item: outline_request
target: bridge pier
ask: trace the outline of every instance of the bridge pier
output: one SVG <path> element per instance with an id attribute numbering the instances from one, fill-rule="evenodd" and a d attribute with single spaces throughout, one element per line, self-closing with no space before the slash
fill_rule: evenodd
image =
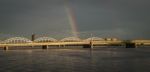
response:
<path id="1" fill-rule="evenodd" d="M 6 46 L 5 45 L 4 50 L 8 50 L 9 48 L 10 47 Z"/>
<path id="2" fill-rule="evenodd" d="M 136 44 L 134 43 L 126 43 L 125 46 L 127 48 L 136 48 Z"/>
<path id="3" fill-rule="evenodd" d="M 58 48 L 62 47 L 60 46 L 62 45 L 58 45 Z"/>
<path id="4" fill-rule="evenodd" d="M 64 48 L 67 46 L 63 45 L 61 46 Z"/>
<path id="5" fill-rule="evenodd" d="M 87 44 L 83 45 L 83 48 L 89 48 L 93 49 L 94 47 L 93 43 L 91 41 L 90 44 Z"/>
<path id="6" fill-rule="evenodd" d="M 93 45 L 92 40 L 90 43 L 90 47 L 92 50 L 94 46 Z"/>
<path id="7" fill-rule="evenodd" d="M 83 45 L 83 48 L 88 48 L 92 47 L 88 44 L 89 45 Z"/>
<path id="8" fill-rule="evenodd" d="M 48 49 L 48 45 L 44 45 L 43 44 L 42 49 Z"/>
<path id="9" fill-rule="evenodd" d="M 31 47 L 34 48 L 33 44 Z"/>

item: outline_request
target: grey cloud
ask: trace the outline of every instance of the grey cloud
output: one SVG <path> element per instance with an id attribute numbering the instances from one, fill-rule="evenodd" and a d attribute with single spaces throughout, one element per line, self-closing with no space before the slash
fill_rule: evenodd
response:
<path id="1" fill-rule="evenodd" d="M 70 8 L 72 8 L 74 12 L 76 21 L 77 21 L 77 26 L 80 32 L 85 32 L 89 33 L 93 32 L 95 35 L 105 37 L 110 37 L 112 36 L 126 39 L 139 38 L 144 38 L 149 39 L 150 37 L 149 29 L 150 25 L 150 20 L 149 22 L 150 16 L 150 4 L 149 6 L 150 1 L 148 0 L 0 0 L 0 31 L 5 34 L 16 34 L 16 33 L 20 35 L 25 34 L 33 34 L 31 33 L 43 34 L 45 33 L 50 34 L 53 36 L 60 36 L 63 34 L 68 36 L 71 34 L 66 34 L 72 31 L 71 30 L 66 11 L 64 7 L 66 2 L 64 1 L 68 1 Z M 101 35 L 100 34 L 105 32 L 105 34 Z M 55 33 L 55 35 L 52 34 Z"/>

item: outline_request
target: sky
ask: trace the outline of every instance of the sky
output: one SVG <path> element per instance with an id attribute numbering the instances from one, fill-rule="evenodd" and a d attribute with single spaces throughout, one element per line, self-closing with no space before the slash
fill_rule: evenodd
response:
<path id="1" fill-rule="evenodd" d="M 2 38 L 2 36 L 13 35 L 13 36 L 18 35 L 22 36 L 34 34 L 42 35 L 47 34 L 50 36 L 58 38 L 60 37 L 71 36 L 72 29 L 68 18 L 68 14 L 65 7 L 67 2 L 70 9 L 73 13 L 75 24 L 76 31 L 79 32 L 82 37 L 86 36 L 90 36 L 91 33 L 93 36 L 104 37 L 115 37 L 123 39 L 150 39 L 150 32 L 149 34 L 150 28 L 150 0 L 0 0 L 0 34 Z"/>

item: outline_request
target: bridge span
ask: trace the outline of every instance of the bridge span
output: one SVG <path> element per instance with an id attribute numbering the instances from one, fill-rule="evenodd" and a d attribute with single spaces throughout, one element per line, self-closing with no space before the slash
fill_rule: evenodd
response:
<path id="1" fill-rule="evenodd" d="M 0 47 L 6 49 L 4 50 L 9 50 L 7 49 L 13 47 L 18 46 L 16 47 L 21 46 L 34 46 L 32 47 L 37 46 L 42 46 L 43 49 L 47 49 L 49 45 L 50 46 L 59 46 L 57 47 L 66 46 L 81 46 L 85 47 L 92 48 L 95 46 L 102 46 L 106 45 L 104 46 L 112 44 L 116 45 L 120 45 L 122 43 L 120 42 L 112 42 L 114 43 L 108 42 L 102 42 L 98 41 L 100 42 L 96 41 L 81 41 L 79 42 L 43 42 L 45 43 L 40 42 L 36 43 L 38 42 L 24 43 L 14 43 L 10 44 L 12 43 L 6 44 L 0 44 Z"/>
<path id="2" fill-rule="evenodd" d="M 84 40 L 80 39 L 81 38 L 71 37 L 65 38 L 61 40 L 57 40 L 53 38 L 47 37 L 42 37 L 38 38 L 33 41 L 32 41 L 29 39 L 21 37 L 12 37 L 14 38 L 10 38 L 0 42 L 0 48 L 3 48 L 4 50 L 8 50 L 9 48 L 19 46 L 19 47 L 24 46 L 33 46 L 31 47 L 38 46 L 42 46 L 43 49 L 47 49 L 50 46 L 56 46 L 60 47 L 65 46 L 83 46 L 85 48 L 94 48 L 96 46 L 124 46 L 128 48 L 136 48 L 138 46 L 148 46 L 146 45 L 150 46 L 150 40 L 125 40 L 109 39 L 104 39 L 96 37 L 89 38 Z"/>

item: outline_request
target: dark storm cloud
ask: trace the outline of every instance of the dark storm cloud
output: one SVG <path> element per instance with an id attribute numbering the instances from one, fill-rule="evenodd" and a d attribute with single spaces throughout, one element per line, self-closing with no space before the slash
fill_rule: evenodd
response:
<path id="1" fill-rule="evenodd" d="M 149 26 L 150 20 L 149 22 L 150 16 L 150 7 L 149 5 L 150 1 L 148 0 L 110 0 L 89 0 L 86 2 L 82 2 L 82 4 L 78 5 L 77 13 L 77 18 L 79 22 L 78 22 L 80 29 L 81 30 L 86 31 L 89 29 L 94 30 L 98 30 L 103 32 L 107 32 L 108 34 L 113 35 L 120 36 L 124 38 L 148 38 L 150 37 L 150 33 L 148 33 L 150 24 Z"/>
<path id="2" fill-rule="evenodd" d="M 98 36 L 109 37 L 114 36 L 112 37 L 129 38 L 150 38 L 150 33 L 148 32 L 150 29 L 150 13 L 150 4 L 149 6 L 150 1 L 148 0 L 68 0 L 69 5 L 73 10 L 75 14 L 77 23 L 77 26 L 80 32 L 91 32 L 99 34 Z M 19 34 L 26 33 L 32 34 L 30 33 L 40 33 L 38 34 L 45 33 L 52 33 L 52 34 L 56 32 L 61 33 L 67 31 L 71 31 L 70 26 L 64 5 L 66 0 L 0 0 L 0 31 L 7 34 L 8 33 L 15 33 Z"/>
<path id="3" fill-rule="evenodd" d="M 65 14 L 66 14 L 64 8 L 63 1 L 55 0 L 22 0 L 5 0 L 3 1 L 1 0 L 1 13 L 0 11 L 1 17 L 1 26 L 5 29 L 3 29 L 4 31 L 16 33 L 21 32 L 26 32 L 39 33 L 51 31 L 57 31 L 62 30 L 69 29 L 69 25 L 67 21 L 67 18 Z M 18 31 L 19 30 L 21 31 Z"/>

